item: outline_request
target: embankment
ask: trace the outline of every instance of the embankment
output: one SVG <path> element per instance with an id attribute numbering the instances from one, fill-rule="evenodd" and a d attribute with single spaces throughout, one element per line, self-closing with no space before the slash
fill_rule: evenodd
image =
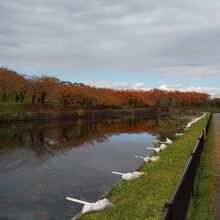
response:
<path id="1" fill-rule="evenodd" d="M 130 109 L 116 110 L 112 109 L 106 110 L 91 110 L 91 111 L 80 109 L 72 111 L 64 112 L 60 111 L 40 112 L 29 112 L 7 113 L 0 113 L 0 122 L 4 122 L 25 121 L 34 121 L 39 120 L 43 121 L 60 120 L 72 120 L 80 118 L 93 119 L 115 118 L 130 117 L 143 118 L 155 116 L 164 116 L 169 115 L 169 111 L 165 111 L 157 110 L 153 108 L 148 108 L 150 109 Z"/>
<path id="2" fill-rule="evenodd" d="M 105 210 L 101 212 L 91 213 L 85 214 L 78 218 L 81 220 L 107 220 L 136 219 L 140 220 L 144 219 L 155 220 L 159 220 L 163 211 L 164 203 L 169 200 L 171 194 L 175 188 L 185 166 L 190 154 L 194 148 L 198 138 L 207 121 L 207 116 L 191 126 L 189 130 L 185 131 L 183 135 L 175 140 L 166 150 L 159 153 L 160 159 L 153 163 L 143 164 L 140 170 L 146 174 L 138 179 L 131 181 L 121 181 L 116 185 L 111 188 L 106 197 L 114 204 L 114 207 Z"/>

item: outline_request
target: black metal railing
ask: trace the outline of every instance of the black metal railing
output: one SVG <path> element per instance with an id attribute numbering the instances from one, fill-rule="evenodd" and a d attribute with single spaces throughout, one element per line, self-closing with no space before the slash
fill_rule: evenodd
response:
<path id="1" fill-rule="evenodd" d="M 203 151 L 206 139 L 207 133 L 209 129 L 212 116 L 212 114 L 211 114 L 206 125 L 201 134 L 199 138 L 193 151 L 190 156 L 186 166 L 181 177 L 173 194 L 169 202 L 165 203 L 164 212 L 162 218 L 161 216 L 161 220 L 185 220 L 187 215 L 189 204 L 194 191 L 194 184 L 198 167 L 200 163 L 200 159 Z"/>

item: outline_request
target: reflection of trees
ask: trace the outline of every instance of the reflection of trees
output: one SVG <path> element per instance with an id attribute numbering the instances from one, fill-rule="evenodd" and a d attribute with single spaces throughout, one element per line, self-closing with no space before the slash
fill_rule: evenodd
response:
<path id="1" fill-rule="evenodd" d="M 42 128 L 40 129 L 39 130 L 37 138 L 37 141 L 41 144 L 45 143 L 44 142 L 44 133 Z"/>
<path id="2" fill-rule="evenodd" d="M 0 127 L 0 149 L 1 149 L 10 142 L 12 143 L 16 142 L 20 145 L 23 145 L 25 141 L 24 138 L 24 137 L 21 131 L 19 126 L 14 125 L 14 126 L 10 127 L 12 128 L 8 130 L 8 129 L 4 127 Z"/>
<path id="3" fill-rule="evenodd" d="M 68 136 L 67 133 L 67 129 L 65 126 L 62 130 L 61 136 L 60 137 L 60 141 L 65 140 L 66 140 Z"/>
<path id="4" fill-rule="evenodd" d="M 78 147 L 83 144 L 89 143 L 93 143 L 95 141 L 100 142 L 104 142 L 109 136 L 118 134 L 127 133 L 142 133 L 146 132 L 154 135 L 158 133 L 158 129 L 157 125 L 156 120 L 152 119 L 112 119 L 101 121 L 91 122 L 80 120 L 75 123 L 60 123 L 56 122 L 45 124 L 32 124 L 24 125 L 26 124 L 11 125 L 5 126 L 2 128 L 0 128 L 0 153 L 4 151 L 8 151 L 17 148 L 22 148 L 27 147 L 32 150 L 38 154 L 53 153 L 58 150 L 67 148 Z"/>

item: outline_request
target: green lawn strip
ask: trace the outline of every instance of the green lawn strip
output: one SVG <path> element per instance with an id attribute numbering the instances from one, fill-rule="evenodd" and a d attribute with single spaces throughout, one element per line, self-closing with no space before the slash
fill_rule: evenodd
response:
<path id="1" fill-rule="evenodd" d="M 160 219 L 165 201 L 169 200 L 170 197 L 176 186 L 186 164 L 190 154 L 194 148 L 198 138 L 208 119 L 204 118 L 196 123 L 187 131 L 164 151 L 159 153 L 160 159 L 159 161 L 147 164 L 143 164 L 141 167 L 141 171 L 145 172 L 146 175 L 138 179 L 131 181 L 122 181 L 111 188 L 106 197 L 114 204 L 114 207 L 100 212 L 90 213 L 85 214 L 78 218 L 81 220 L 107 220 L 111 219 L 120 220 L 138 219 L 136 220 L 146 219 L 153 220 Z"/>
<path id="2" fill-rule="evenodd" d="M 213 215 L 213 201 L 212 201 L 214 190 L 214 180 L 213 171 L 214 139 L 214 130 L 213 121 L 212 121 L 209 132 L 208 131 L 207 141 L 205 145 L 205 150 L 202 156 L 201 163 L 198 173 L 195 186 L 195 190 L 193 198 L 190 207 L 189 211 L 188 220 L 210 220 L 214 218 Z"/>
<path id="3" fill-rule="evenodd" d="M 219 114 L 220 110 L 220 107 L 214 107 L 208 106 L 206 107 L 199 107 L 195 109 L 202 111 L 203 112 L 218 112 Z"/>
<path id="4" fill-rule="evenodd" d="M 22 112 L 22 110 L 21 105 L 23 104 L 8 103 L 4 103 L 0 102 L 0 113 L 15 113 Z"/>

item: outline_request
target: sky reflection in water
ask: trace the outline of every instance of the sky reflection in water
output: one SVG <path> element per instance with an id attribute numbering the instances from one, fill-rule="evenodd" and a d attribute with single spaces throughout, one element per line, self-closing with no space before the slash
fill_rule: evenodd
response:
<path id="1" fill-rule="evenodd" d="M 23 125 L 17 124 L 5 125 L 0 128 L 0 141 L 1 145 L 0 152 L 0 219 L 21 220 L 31 219 L 35 220 L 48 219 L 68 219 L 81 210 L 82 206 L 65 200 L 65 196 L 69 196 L 89 201 L 95 201 L 112 185 L 116 183 L 120 180 L 120 176 L 111 174 L 111 171 L 128 172 L 138 168 L 142 161 L 132 156 L 136 154 L 143 156 L 153 152 L 146 150 L 146 146 L 151 146 L 157 132 L 155 120 L 143 119 L 141 120 L 116 120 L 97 122 L 81 122 L 77 124 L 69 123 L 56 123 Z"/>

